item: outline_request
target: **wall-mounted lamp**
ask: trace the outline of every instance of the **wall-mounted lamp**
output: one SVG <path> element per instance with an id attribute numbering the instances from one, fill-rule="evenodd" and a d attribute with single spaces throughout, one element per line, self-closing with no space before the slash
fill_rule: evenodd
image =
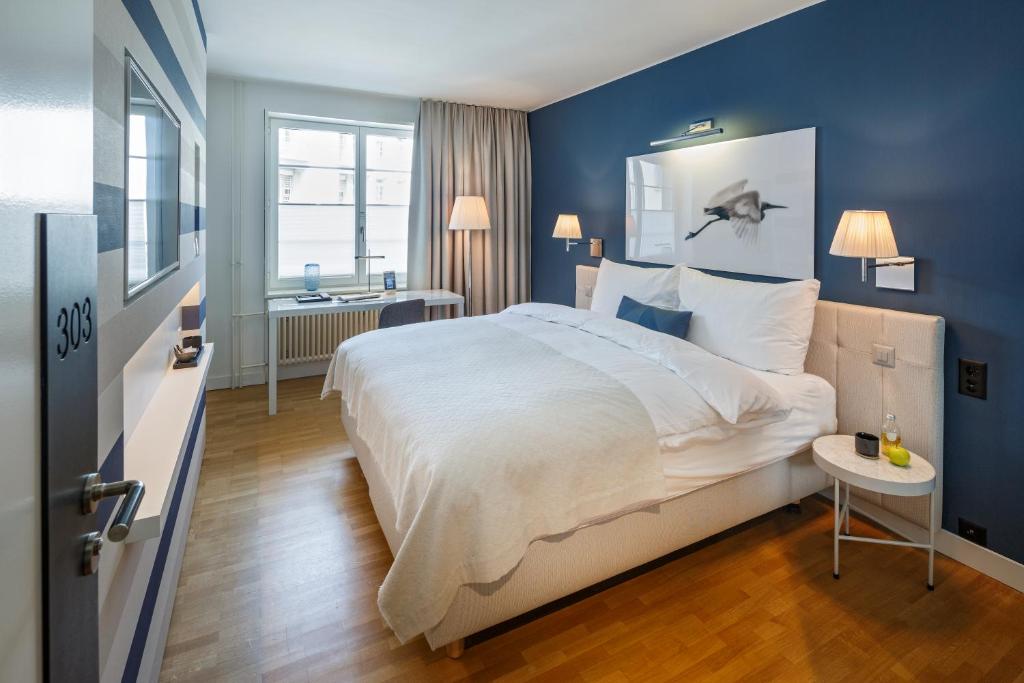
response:
<path id="1" fill-rule="evenodd" d="M 661 146 L 677 142 L 695 139 L 708 136 L 721 134 L 725 131 L 720 127 L 714 127 L 714 118 L 709 118 L 691 123 L 683 134 L 671 138 L 652 141 L 649 143 L 651 147 Z"/>
<path id="2" fill-rule="evenodd" d="M 829 253 L 838 256 L 860 258 L 862 282 L 867 282 L 867 272 L 869 268 L 878 268 L 892 266 L 912 266 L 915 262 L 913 258 L 867 264 L 867 258 L 884 259 L 894 259 L 900 257 L 890 221 L 885 211 L 859 210 L 845 210 L 840 220 Z"/>
<path id="3" fill-rule="evenodd" d="M 578 215 L 574 214 L 559 214 L 554 228 L 553 237 L 566 239 L 566 252 L 568 253 L 571 247 L 580 245 L 581 242 L 572 241 L 582 239 L 582 234 Z M 592 257 L 599 258 L 603 257 L 603 238 L 589 238 L 590 254 Z"/>

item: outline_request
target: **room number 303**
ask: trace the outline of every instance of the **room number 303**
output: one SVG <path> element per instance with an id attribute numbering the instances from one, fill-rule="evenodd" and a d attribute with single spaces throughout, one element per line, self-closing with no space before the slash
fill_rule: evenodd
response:
<path id="1" fill-rule="evenodd" d="M 57 354 L 60 359 L 64 359 L 70 351 L 77 351 L 81 345 L 90 341 L 93 332 L 92 309 L 91 299 L 87 296 L 82 303 L 75 302 L 69 310 L 66 306 L 61 308 L 56 321 L 58 333 Z"/>

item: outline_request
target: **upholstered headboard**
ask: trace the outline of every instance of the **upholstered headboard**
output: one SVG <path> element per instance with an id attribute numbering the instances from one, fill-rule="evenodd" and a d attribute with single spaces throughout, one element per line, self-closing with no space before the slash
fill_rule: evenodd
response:
<path id="1" fill-rule="evenodd" d="M 813 330 L 805 366 L 806 371 L 824 378 L 836 389 L 839 433 L 866 431 L 877 434 L 886 413 L 895 413 L 907 448 L 931 461 L 938 474 L 937 493 L 941 510 L 944 407 L 943 386 L 944 318 L 847 304 L 821 300 L 817 305 Z M 857 508 L 906 535 L 918 538 L 928 523 L 927 498 L 905 498 L 855 490 Z M 590 266 L 576 266 L 576 308 L 589 308 L 598 269 Z M 874 364 L 874 344 L 894 347 L 896 365 L 891 368 Z M 919 528 L 906 527 L 908 521 Z"/>

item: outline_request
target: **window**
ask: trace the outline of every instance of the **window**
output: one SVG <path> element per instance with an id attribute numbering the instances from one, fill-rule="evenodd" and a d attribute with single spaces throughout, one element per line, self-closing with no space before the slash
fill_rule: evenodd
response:
<path id="1" fill-rule="evenodd" d="M 405 286 L 407 267 L 408 219 L 412 157 L 412 127 L 385 127 L 372 124 L 331 122 L 278 115 L 268 116 L 267 165 L 267 293 L 301 289 L 305 263 L 319 263 L 322 289 L 354 289 L 367 286 L 368 262 L 374 285 L 382 287 L 382 271 L 395 270 L 399 286 Z M 355 258 L 363 255 L 384 256 L 370 261 Z"/>

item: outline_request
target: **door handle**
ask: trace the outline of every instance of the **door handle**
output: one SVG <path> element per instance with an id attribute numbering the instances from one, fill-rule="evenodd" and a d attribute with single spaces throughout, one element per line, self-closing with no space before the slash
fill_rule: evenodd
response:
<path id="1" fill-rule="evenodd" d="M 136 480 L 127 480 L 109 483 L 103 483 L 99 473 L 93 473 L 86 476 L 82 500 L 82 506 L 83 514 L 94 514 L 101 500 L 110 497 L 125 496 L 116 512 L 107 534 L 109 539 L 114 542 L 123 541 L 128 535 L 145 492 L 145 487 L 143 482 Z"/>

